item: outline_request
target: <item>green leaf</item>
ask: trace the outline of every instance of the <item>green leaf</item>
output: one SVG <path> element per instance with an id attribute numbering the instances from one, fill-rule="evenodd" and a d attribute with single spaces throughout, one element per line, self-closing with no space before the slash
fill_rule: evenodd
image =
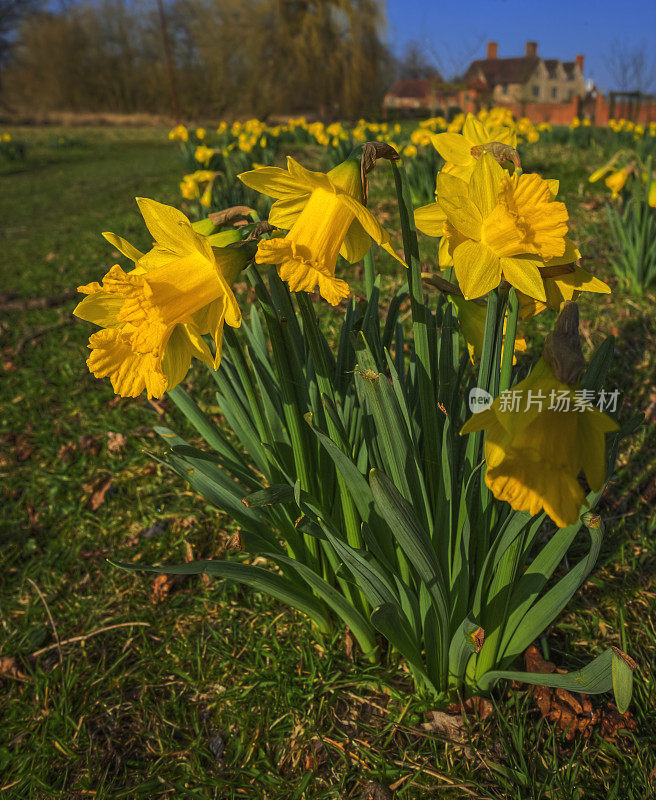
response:
<path id="1" fill-rule="evenodd" d="M 448 623 L 449 615 L 445 585 L 436 556 L 428 536 L 421 526 L 412 508 L 387 476 L 375 469 L 370 471 L 370 483 L 374 498 L 380 512 L 391 527 L 395 537 L 408 559 L 415 569 L 418 577 L 425 585 L 435 604 L 440 627 L 443 633 Z M 441 646 L 446 650 L 446 641 Z"/>
<path id="2" fill-rule="evenodd" d="M 159 566 L 109 561 L 112 566 L 131 571 L 143 571 L 153 573 L 181 575 L 189 575 L 206 574 L 211 576 L 239 582 L 270 595 L 284 603 L 301 611 L 313 619 L 325 630 L 330 630 L 331 622 L 324 606 L 302 584 L 294 585 L 290 580 L 264 568 L 230 561 L 210 560 L 201 560 L 184 564 Z"/>
<path id="3" fill-rule="evenodd" d="M 286 484 L 277 484 L 259 490 L 246 495 L 241 502 L 248 508 L 275 505 L 286 502 L 295 502 L 294 486 Z"/>
<path id="4" fill-rule="evenodd" d="M 483 643 L 484 631 L 470 613 L 457 628 L 452 638 L 449 649 L 449 675 L 456 680 L 456 686 L 462 680 L 470 657 L 480 651 Z"/>
<path id="5" fill-rule="evenodd" d="M 636 666 L 635 662 L 629 657 L 617 648 L 612 648 L 613 655 L 612 664 L 612 680 L 613 690 L 619 712 L 624 713 L 628 708 L 631 700 L 633 687 L 633 673 Z"/>
<path id="6" fill-rule="evenodd" d="M 517 614 L 511 615 L 499 653 L 503 658 L 505 663 L 509 663 L 527 647 L 557 616 L 563 609 L 591 571 L 596 563 L 602 542 L 603 529 L 600 521 L 597 527 L 588 527 L 591 543 L 590 549 L 587 555 L 561 579 L 542 597 L 530 606 L 519 623 L 514 627 Z M 520 604 L 520 609 L 526 608 L 527 601 Z M 536 580 L 537 576 L 533 573 L 534 579 L 538 584 L 542 582 Z M 530 596 L 534 597 L 536 593 L 532 591 Z"/>
<path id="7" fill-rule="evenodd" d="M 532 673 L 507 670 L 498 670 L 488 671 L 477 680 L 479 690 L 486 692 L 493 688 L 498 681 L 503 679 L 575 692 L 589 694 L 599 694 L 613 690 L 618 708 L 622 714 L 628 707 L 631 698 L 633 669 L 627 661 L 627 657 L 615 648 L 609 648 L 580 670 L 563 674 Z"/>
<path id="8" fill-rule="evenodd" d="M 406 659 L 432 692 L 438 694 L 437 689 L 426 672 L 422 660 L 418 642 L 409 632 L 407 621 L 401 614 L 397 606 L 391 603 L 387 603 L 375 609 L 370 616 L 374 625 Z"/>

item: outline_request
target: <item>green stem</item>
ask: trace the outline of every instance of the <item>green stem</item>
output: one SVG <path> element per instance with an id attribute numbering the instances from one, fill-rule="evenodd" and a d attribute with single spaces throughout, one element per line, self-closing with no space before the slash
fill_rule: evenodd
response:
<path id="1" fill-rule="evenodd" d="M 373 290 L 376 276 L 375 265 L 373 257 L 373 247 L 370 247 L 364 257 L 365 292 L 368 300 L 371 296 Z"/>
<path id="2" fill-rule="evenodd" d="M 429 312 L 424 301 L 422 285 L 418 242 L 407 177 L 403 166 L 396 162 L 391 162 L 394 176 L 402 233 L 405 259 L 409 269 L 408 277 L 415 351 L 417 362 L 418 383 L 423 437 L 422 442 L 423 458 L 426 470 L 427 484 L 431 497 L 431 529 L 430 533 L 432 538 L 433 517 L 437 507 L 437 490 L 439 479 L 439 462 L 435 455 L 441 451 L 435 391 L 433 385 L 427 321 Z"/>
<path id="3" fill-rule="evenodd" d="M 511 288 L 508 299 L 509 310 L 504 339 L 499 388 L 500 393 L 508 390 L 511 382 L 517 326 L 519 313 L 519 302 L 514 288 Z"/>

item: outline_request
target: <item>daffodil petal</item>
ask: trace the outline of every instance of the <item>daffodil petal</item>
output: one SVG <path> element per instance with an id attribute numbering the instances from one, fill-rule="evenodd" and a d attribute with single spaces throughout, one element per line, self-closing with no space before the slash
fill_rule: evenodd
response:
<path id="1" fill-rule="evenodd" d="M 86 296 L 76 307 L 73 312 L 74 315 L 81 319 L 92 323 L 104 328 L 112 327 L 118 325 L 117 316 L 125 300 L 102 290 Z"/>
<path id="2" fill-rule="evenodd" d="M 269 215 L 269 222 L 276 227 L 285 230 L 291 229 L 304 207 L 310 196 L 310 192 L 302 195 L 296 195 L 290 198 L 276 200 L 271 207 Z"/>
<path id="3" fill-rule="evenodd" d="M 131 260 L 135 262 L 142 258 L 143 254 L 123 238 L 111 232 L 103 232 L 102 236 L 120 252 Z"/>
<path id="4" fill-rule="evenodd" d="M 136 198 L 147 228 L 159 246 L 169 250 L 173 253 L 180 256 L 195 252 L 199 252 L 211 259 L 211 247 L 204 237 L 194 231 L 188 218 L 180 211 L 172 207 L 147 198 Z"/>
<path id="5" fill-rule="evenodd" d="M 482 222 L 481 212 L 468 197 L 459 195 L 457 196 L 438 196 L 438 201 L 448 220 L 453 227 L 469 239 L 480 240 L 481 236 Z"/>
<path id="6" fill-rule="evenodd" d="M 178 385 L 186 376 L 191 363 L 191 348 L 187 337 L 183 325 L 176 325 L 169 338 L 167 344 L 164 354 L 162 358 L 161 367 L 167 379 L 167 391 Z"/>
<path id="7" fill-rule="evenodd" d="M 439 203 L 435 202 L 416 209 L 414 212 L 415 224 L 418 230 L 427 235 L 433 237 L 439 237 L 443 235 L 446 216 Z"/>
<path id="8" fill-rule="evenodd" d="M 238 177 L 245 185 L 261 193 L 280 200 L 290 199 L 299 195 L 306 195 L 313 190 L 313 186 L 305 180 L 293 175 L 287 170 L 277 167 L 263 167 L 242 173 Z"/>
<path id="9" fill-rule="evenodd" d="M 504 175 L 503 169 L 490 154 L 484 153 L 479 159 L 473 171 L 469 186 L 469 197 L 480 212 L 483 219 L 489 216 L 497 205 L 498 201 L 499 191 Z"/>
<path id="10" fill-rule="evenodd" d="M 339 186 L 331 181 L 327 174 L 320 172 L 312 171 L 307 169 L 290 156 L 287 156 L 287 166 L 290 174 L 300 182 L 304 182 L 312 189 L 321 188 L 328 191 L 340 190 Z"/>
<path id="11" fill-rule="evenodd" d="M 542 302 L 547 302 L 543 280 L 539 268 L 544 263 L 540 260 L 525 256 L 516 257 L 508 257 L 500 259 L 501 270 L 505 278 L 510 284 L 526 294 Z"/>
<path id="12" fill-rule="evenodd" d="M 476 145 L 489 143 L 490 140 L 482 123 L 472 114 L 468 114 L 462 129 L 463 136 L 470 142 Z"/>
<path id="13" fill-rule="evenodd" d="M 459 285 L 466 299 L 474 299 L 485 295 L 499 284 L 501 276 L 501 271 L 498 257 L 482 244 L 467 239 L 456 247 L 453 255 L 455 270 Z"/>
<path id="14" fill-rule="evenodd" d="M 438 134 L 432 136 L 431 140 L 435 148 L 443 158 L 447 161 L 457 165 L 465 165 L 473 158 L 471 154 L 471 146 L 465 137 L 460 134 L 447 132 Z"/>
<path id="15" fill-rule="evenodd" d="M 355 219 L 350 226 L 339 253 L 350 263 L 356 263 L 361 260 L 368 251 L 372 244 L 372 239 L 362 226 L 359 220 Z"/>
<path id="16" fill-rule="evenodd" d="M 436 185 L 436 196 L 439 203 L 439 198 L 443 196 L 451 197 L 452 196 L 468 196 L 468 183 L 455 175 L 442 171 L 437 174 Z"/>

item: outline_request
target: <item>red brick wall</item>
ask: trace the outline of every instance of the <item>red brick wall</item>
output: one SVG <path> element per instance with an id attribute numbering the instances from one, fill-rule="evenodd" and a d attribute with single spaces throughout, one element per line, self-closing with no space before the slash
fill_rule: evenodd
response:
<path id="1" fill-rule="evenodd" d="M 575 97 L 571 102 L 559 104 L 551 103 L 511 103 L 505 104 L 512 112 L 516 118 L 526 117 L 535 124 L 547 122 L 553 125 L 569 125 L 574 117 L 587 118 L 595 125 L 607 125 L 610 117 L 610 103 L 603 95 L 597 95 L 594 101 L 584 102 Z M 640 105 L 626 101 L 617 101 L 614 107 L 613 118 L 625 118 L 644 125 L 656 120 L 656 101 L 643 101 Z M 475 93 L 469 91 L 469 100 L 464 99 L 464 91 L 461 95 L 460 106 L 467 112 L 476 113 L 485 103 L 480 100 L 477 104 Z"/>

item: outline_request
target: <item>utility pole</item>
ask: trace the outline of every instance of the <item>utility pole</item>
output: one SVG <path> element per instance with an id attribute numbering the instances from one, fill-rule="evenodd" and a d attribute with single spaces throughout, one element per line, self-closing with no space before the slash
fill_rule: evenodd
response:
<path id="1" fill-rule="evenodd" d="M 160 25 L 169 80 L 170 85 L 171 105 L 173 115 L 177 125 L 181 120 L 180 110 L 172 57 L 165 14 L 162 0 L 157 0 L 159 15 Z"/>

